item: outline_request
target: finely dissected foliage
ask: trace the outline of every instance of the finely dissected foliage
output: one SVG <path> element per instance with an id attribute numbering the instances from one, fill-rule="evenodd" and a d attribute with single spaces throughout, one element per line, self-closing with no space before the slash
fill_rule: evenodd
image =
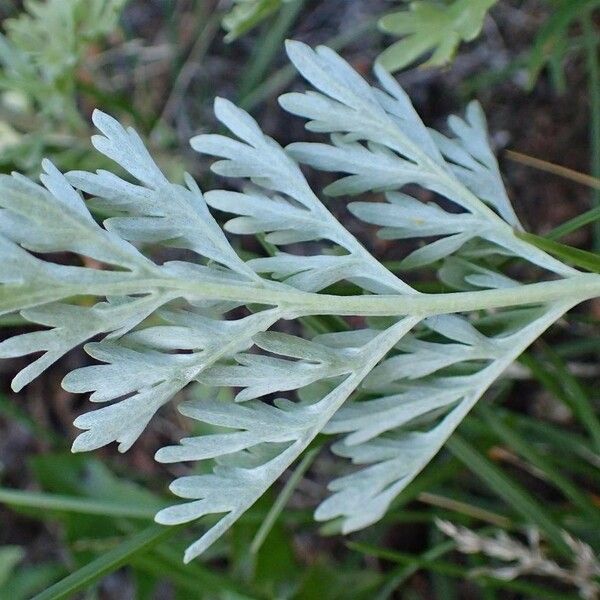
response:
<path id="1" fill-rule="evenodd" d="M 74 441 L 74 451 L 92 450 L 116 441 L 123 452 L 135 442 L 157 410 L 190 383 L 239 388 L 234 402 L 203 398 L 181 403 L 180 413 L 203 424 L 201 434 L 160 450 L 155 457 L 161 462 L 211 461 L 213 471 L 177 479 L 170 488 L 187 502 L 160 511 L 156 521 L 167 524 L 184 523 L 212 513 L 221 517 L 185 554 L 188 561 L 202 552 L 268 489 L 320 432 L 335 437 L 333 452 L 359 466 L 330 484 L 332 494 L 316 511 L 317 520 L 341 517 L 343 531 L 353 531 L 379 520 L 397 495 L 431 459 L 482 394 L 531 342 L 573 305 L 600 294 L 600 276 L 577 272 L 515 236 L 521 227 L 505 193 L 479 106 L 470 104 L 464 120 L 451 116 L 448 137 L 426 128 L 400 86 L 381 68 L 375 69 L 382 88 L 371 87 L 333 51 L 290 42 L 287 51 L 297 70 L 317 91 L 287 94 L 279 100 L 286 110 L 309 119 L 309 130 L 331 134 L 331 143 L 297 143 L 285 149 L 263 134 L 252 117 L 225 99 L 215 101 L 216 116 L 234 137 L 201 134 L 190 142 L 197 151 L 220 158 L 211 168 L 221 176 L 248 179 L 243 191 L 216 190 L 203 194 L 189 176 L 182 185 L 167 181 L 136 133 L 97 111 L 93 121 L 101 133 L 91 139 L 97 150 L 120 165 L 134 182 L 105 171 L 60 173 L 46 160 L 40 186 L 18 175 L 0 177 L 0 228 L 3 260 L 0 264 L 0 313 L 16 312 L 47 328 L 13 337 L 0 344 L 1 358 L 43 353 L 15 377 L 12 388 L 19 390 L 71 349 L 96 336 L 101 339 L 84 347 L 101 364 L 80 368 L 65 376 L 63 388 L 76 393 L 91 392 L 90 400 L 105 405 L 78 418 L 74 424 L 84 432 Z M 310 188 L 297 163 L 345 174 L 325 191 L 333 195 L 352 195 L 367 191 L 385 191 L 385 202 L 351 202 L 348 209 L 358 218 L 381 227 L 380 235 L 388 239 L 437 238 L 405 257 L 404 268 L 438 264 L 443 282 L 464 293 L 421 294 L 384 267 L 330 212 Z M 317 314 L 370 316 L 363 329 L 318 335 L 309 340 L 272 329 L 279 322 Z M 279 250 L 272 256 L 243 261 L 209 212 L 209 206 L 233 215 L 224 228 L 235 235 L 258 234 Z M 524 285 L 496 270 L 505 257 L 520 257 L 556 280 Z M 105 270 L 46 262 L 31 253 L 71 251 L 107 265 Z M 185 249 L 190 260 L 155 263 L 140 250 L 148 244 Z M 445 198 L 459 211 L 421 202 L 403 192 L 405 184 L 417 184 Z M 345 280 L 361 290 L 354 295 L 329 295 L 320 291 Z M 89 213 L 81 192 L 92 196 L 91 204 L 111 216 L 100 226 Z M 79 295 L 100 298 L 95 305 L 68 302 Z M 300 242 L 312 242 L 313 254 L 297 253 Z M 483 320 L 481 310 L 500 309 Z M 288 392 L 300 390 L 295 401 Z"/>
<path id="2" fill-rule="evenodd" d="M 3 20 L 4 34 L 0 34 L 0 164 L 4 170 L 16 168 L 28 173 L 38 173 L 40 161 L 44 155 L 53 154 L 58 165 L 97 165 L 97 156 L 91 156 L 86 146 L 80 145 L 81 135 L 88 131 L 88 122 L 82 117 L 81 109 L 86 97 L 101 94 L 96 60 L 103 40 L 118 31 L 118 21 L 126 0 L 50 0 L 46 1 L 26 0 L 23 4 L 24 11 L 16 17 Z"/>
<path id="3" fill-rule="evenodd" d="M 56 120 L 78 121 L 79 117 L 73 92 L 75 75 L 89 45 L 114 30 L 126 0 L 51 0 L 44 2 L 30 0 L 25 2 L 26 11 L 17 18 L 5 20 L 7 37 L 0 35 L 0 90 L 22 93 L 25 101 L 32 99 L 36 104 L 36 108 Z"/>
<path id="4" fill-rule="evenodd" d="M 469 42 L 475 39 L 481 31 L 486 13 L 498 0 L 454 0 L 449 4 L 428 0 L 419 0 L 410 3 L 409 10 L 401 10 L 384 16 L 380 21 L 380 27 L 383 31 L 403 38 L 388 48 L 380 55 L 379 60 L 389 71 L 395 71 L 406 67 L 427 53 L 433 53 L 424 66 L 441 66 L 447 64 L 453 57 L 461 41 Z"/>

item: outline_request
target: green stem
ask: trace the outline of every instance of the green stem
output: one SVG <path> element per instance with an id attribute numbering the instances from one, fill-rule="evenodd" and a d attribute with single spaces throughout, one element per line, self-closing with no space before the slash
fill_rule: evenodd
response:
<path id="1" fill-rule="evenodd" d="M 274 22 L 266 27 L 265 35 L 261 37 L 258 48 L 254 48 L 239 84 L 239 97 L 243 103 L 245 98 L 253 92 L 259 84 L 282 46 L 287 33 L 305 4 L 307 0 L 297 0 L 293 2 L 284 4 Z"/>
<path id="2" fill-rule="evenodd" d="M 290 478 L 287 482 L 261 524 L 251 543 L 250 550 L 251 554 L 257 554 L 268 535 L 275 524 L 279 516 L 285 507 L 302 478 L 313 462 L 321 449 L 321 444 L 310 449 L 306 452 Z"/>
<path id="3" fill-rule="evenodd" d="M 279 306 L 284 312 L 284 318 L 296 318 L 307 315 L 414 316 L 420 317 L 497 308 L 549 303 L 559 301 L 570 301 L 574 304 L 600 296 L 600 275 L 589 273 L 553 281 L 529 284 L 515 287 L 489 290 L 435 294 L 403 295 L 375 295 L 341 296 L 304 292 L 291 289 L 284 285 L 242 285 L 172 278 L 137 278 L 126 274 L 121 281 L 95 283 L 56 285 L 52 288 L 40 291 L 39 287 L 5 285 L 0 287 L 0 315 L 26 308 L 78 295 L 95 296 L 146 294 L 150 292 L 165 291 L 190 299 L 234 301 L 249 304 L 255 303 L 270 306 Z"/>

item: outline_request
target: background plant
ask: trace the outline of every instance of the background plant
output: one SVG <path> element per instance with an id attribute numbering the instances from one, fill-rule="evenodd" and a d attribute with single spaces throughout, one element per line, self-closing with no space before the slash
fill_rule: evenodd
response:
<path id="1" fill-rule="evenodd" d="M 77 106 L 83 82 L 79 80 L 78 73 L 95 43 L 101 40 L 115 30 L 125 0 L 94 0 L 90 2 L 63 2 L 59 1 L 41 2 L 32 0 L 25 3 L 25 11 L 4 21 L 5 35 L 0 35 L 0 91 L 2 91 L 3 163 L 17 162 L 21 167 L 29 168 L 42 157 L 51 136 L 60 140 L 60 131 L 72 143 L 77 133 L 88 128 Z"/>

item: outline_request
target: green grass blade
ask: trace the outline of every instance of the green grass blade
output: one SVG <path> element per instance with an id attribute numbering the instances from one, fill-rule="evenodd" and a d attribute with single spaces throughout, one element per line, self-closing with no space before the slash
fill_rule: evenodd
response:
<path id="1" fill-rule="evenodd" d="M 519 238 L 560 259 L 566 263 L 589 271 L 595 273 L 600 273 L 600 255 L 563 244 L 547 238 L 524 232 L 515 231 L 515 235 Z"/>
<path id="2" fill-rule="evenodd" d="M 545 479 L 550 482 L 564 494 L 586 517 L 600 526 L 600 512 L 586 495 L 579 490 L 569 479 L 563 476 L 555 466 L 536 450 L 527 440 L 506 424 L 496 411 L 487 406 L 479 406 L 477 411 L 502 442 L 506 444 L 509 448 L 517 453 L 525 460 L 543 472 Z"/>
<path id="3" fill-rule="evenodd" d="M 455 499 L 428 492 L 421 492 L 416 499 L 426 504 L 464 515 L 470 518 L 477 519 L 495 525 L 504 529 L 509 529 L 513 527 L 512 521 L 508 517 L 493 512 L 466 502 L 455 500 Z"/>
<path id="4" fill-rule="evenodd" d="M 307 451 L 289 479 L 286 483 L 270 509 L 252 541 L 250 548 L 250 553 L 255 554 L 258 552 L 282 511 L 302 478 L 313 462 L 322 447 L 318 446 Z"/>
<path id="5" fill-rule="evenodd" d="M 137 506 L 102 500 L 96 500 L 80 497 L 16 490 L 4 488 L 0 488 L 0 502 L 10 506 L 33 508 L 46 511 L 74 512 L 84 514 L 152 520 L 155 514 L 162 506 L 158 504 L 154 506 Z"/>
<path id="6" fill-rule="evenodd" d="M 600 352 L 600 336 L 594 337 L 580 337 L 555 344 L 553 348 L 557 355 L 564 359 L 579 357 L 588 354 Z"/>
<path id="7" fill-rule="evenodd" d="M 272 62 L 280 51 L 291 27 L 306 3 L 306 0 L 294 0 L 293 2 L 285 3 L 281 8 L 274 22 L 266 28 L 266 34 L 259 37 L 259 42 L 253 49 L 252 53 L 239 84 L 239 98 L 244 99 L 260 83 Z"/>
<path id="8" fill-rule="evenodd" d="M 225 575 L 209 569 L 201 565 L 183 565 L 180 553 L 177 565 L 170 561 L 166 561 L 164 555 L 145 554 L 134 558 L 132 564 L 137 568 L 151 575 L 159 574 L 170 581 L 181 590 L 193 595 L 188 597 L 197 597 L 198 591 L 202 590 L 205 594 L 213 594 L 218 597 L 228 592 L 248 598 L 253 598 L 240 585 Z"/>
<path id="9" fill-rule="evenodd" d="M 181 526 L 167 527 L 153 525 L 135 535 L 112 550 L 94 560 L 83 567 L 34 597 L 33 600 L 59 600 L 73 598 L 75 594 L 88 588 L 99 579 L 128 563 L 136 556 L 170 537 L 177 531 L 181 529 Z"/>
<path id="10" fill-rule="evenodd" d="M 597 206 L 563 223 L 550 231 L 546 236 L 548 239 L 557 240 L 577 230 L 590 224 L 600 223 L 600 206 Z"/>
<path id="11" fill-rule="evenodd" d="M 281 92 L 296 77 L 297 72 L 291 65 L 287 65 L 274 73 L 242 99 L 239 106 L 245 110 L 249 111 L 262 102 Z M 378 16 L 371 19 L 365 20 L 352 29 L 348 29 L 324 42 L 324 44 L 334 50 L 338 51 L 354 41 L 358 38 L 370 33 L 377 33 L 377 26 Z"/>
<path id="12" fill-rule="evenodd" d="M 560 384 L 561 394 L 557 397 L 563 400 L 571 409 L 579 421 L 582 427 L 587 429 L 593 441 L 596 453 L 600 453 L 600 421 L 590 398 L 576 377 L 573 376 L 559 356 L 546 344 L 540 343 L 547 367 L 549 364 L 552 373 Z"/>
<path id="13" fill-rule="evenodd" d="M 66 446 L 64 437 L 60 436 L 51 429 L 40 424 L 29 414 L 5 395 L 0 392 L 0 415 L 20 424 L 36 435 L 38 439 L 48 442 L 54 447 L 62 447 Z"/>
<path id="14" fill-rule="evenodd" d="M 467 442 L 459 435 L 455 434 L 447 443 L 449 450 L 473 473 L 482 480 L 500 497 L 511 506 L 514 511 L 522 516 L 526 523 L 536 525 L 560 553 L 568 557 L 572 557 L 572 552 L 563 539 L 562 529 L 556 524 L 554 520 L 541 505 L 520 485 L 505 475 L 502 471 Z"/>
<path id="15" fill-rule="evenodd" d="M 525 436 L 534 437 L 547 444 L 551 444 L 556 453 L 550 457 L 555 460 L 564 459 L 573 466 L 573 455 L 582 459 L 596 470 L 600 469 L 600 455 L 595 454 L 589 447 L 589 442 L 585 437 L 575 432 L 564 429 L 545 421 L 496 407 L 496 414 L 501 418 L 510 420 L 511 425 L 517 429 Z"/>
<path id="16" fill-rule="evenodd" d="M 437 560 L 457 547 L 454 542 L 448 540 L 431 548 L 419 556 L 411 563 L 406 564 L 395 570 L 388 576 L 388 580 L 376 595 L 374 600 L 386 600 L 405 582 L 420 569 L 421 564 Z"/>
<path id="17" fill-rule="evenodd" d="M 595 14 L 592 6 L 581 19 L 586 55 L 586 63 L 589 81 L 590 115 L 591 172 L 592 176 L 600 179 L 600 62 L 598 56 L 598 50 L 596 41 Z M 597 220 L 594 225 L 593 243 L 595 251 L 600 251 L 600 220 Z M 593 206 L 600 209 L 600 193 L 596 189 L 592 194 Z"/>

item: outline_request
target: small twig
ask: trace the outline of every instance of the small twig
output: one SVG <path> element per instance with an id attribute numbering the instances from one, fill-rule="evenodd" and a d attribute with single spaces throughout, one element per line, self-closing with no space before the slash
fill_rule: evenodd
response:
<path id="1" fill-rule="evenodd" d="M 512 524 L 511 520 L 507 517 L 492 512 L 469 504 L 439 495 L 426 492 L 422 492 L 417 497 L 420 502 L 434 506 L 451 510 L 503 528 L 510 528 Z"/>
<path id="2" fill-rule="evenodd" d="M 472 577 L 483 575 L 510 581 L 525 575 L 533 575 L 551 578 L 578 588 L 579 594 L 584 600 L 597 600 L 600 596 L 600 586 L 596 580 L 600 573 L 600 565 L 590 546 L 563 531 L 564 540 L 573 552 L 572 564 L 567 568 L 548 558 L 542 545 L 540 533 L 536 528 L 529 528 L 527 532 L 527 544 L 522 543 L 502 531 L 497 532 L 494 537 L 481 535 L 465 527 L 459 527 L 450 522 L 437 519 L 435 524 L 442 532 L 455 541 L 459 551 L 468 554 L 481 554 L 508 564 L 501 567 L 485 567 L 471 570 Z"/>
<path id="3" fill-rule="evenodd" d="M 505 154 L 508 159 L 521 164 L 560 176 L 589 187 L 600 190 L 600 179 L 563 166 L 559 165 L 525 154 L 516 151 L 506 150 Z"/>

